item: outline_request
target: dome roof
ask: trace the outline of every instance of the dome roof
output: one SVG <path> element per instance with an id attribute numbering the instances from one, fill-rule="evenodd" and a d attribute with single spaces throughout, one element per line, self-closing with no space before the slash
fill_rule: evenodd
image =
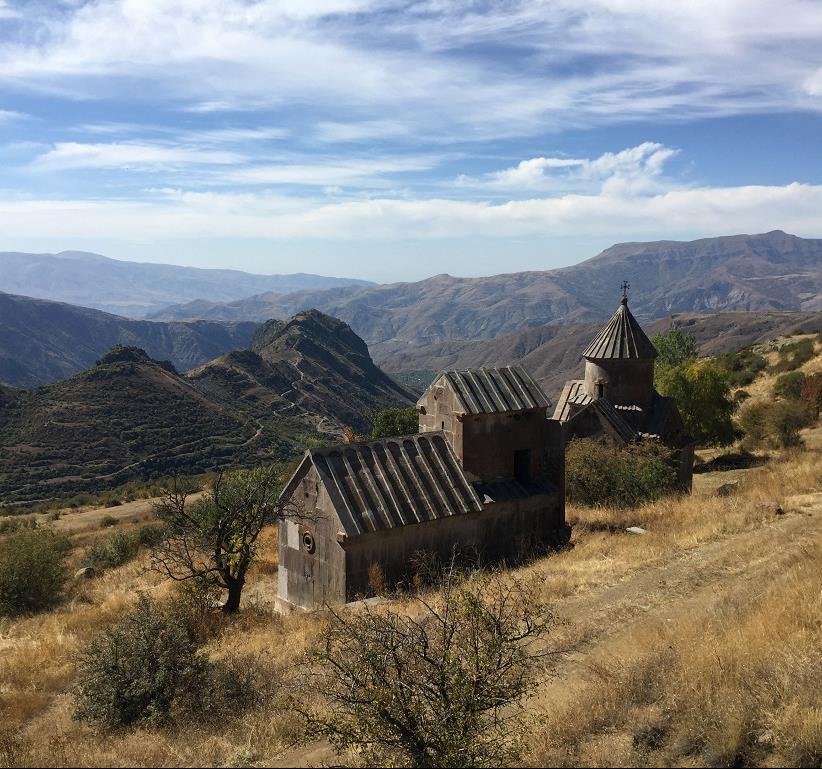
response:
<path id="1" fill-rule="evenodd" d="M 584 358 L 593 360 L 614 359 L 653 359 L 657 357 L 657 351 L 628 308 L 628 302 L 627 297 L 623 297 L 622 303 L 606 325 L 588 346 L 583 353 Z"/>

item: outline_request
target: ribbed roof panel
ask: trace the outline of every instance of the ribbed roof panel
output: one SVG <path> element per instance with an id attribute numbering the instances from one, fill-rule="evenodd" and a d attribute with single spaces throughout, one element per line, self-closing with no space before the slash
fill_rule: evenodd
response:
<path id="1" fill-rule="evenodd" d="M 352 536 L 482 510 L 482 505 L 473 487 L 466 477 L 452 449 L 441 433 L 427 433 L 418 435 L 385 439 L 381 441 L 320 448 L 309 451 L 305 457 L 313 463 L 335 506 L 346 534 Z"/>
<path id="2" fill-rule="evenodd" d="M 465 414 L 497 413 L 528 410 L 534 408 L 549 408 L 550 401 L 541 388 L 526 370 L 520 366 L 509 366 L 501 368 L 456 370 L 443 372 L 440 376 L 446 378 L 454 391 Z"/>
<path id="3" fill-rule="evenodd" d="M 614 359 L 653 359 L 657 357 L 657 351 L 628 308 L 627 301 L 623 302 L 602 330 L 582 353 L 584 358 L 593 360 Z"/>

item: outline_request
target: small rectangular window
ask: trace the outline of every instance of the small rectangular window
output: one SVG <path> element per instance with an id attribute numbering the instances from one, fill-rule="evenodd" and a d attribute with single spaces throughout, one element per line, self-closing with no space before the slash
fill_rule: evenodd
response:
<path id="1" fill-rule="evenodd" d="M 528 449 L 514 451 L 514 476 L 516 480 L 522 483 L 528 483 L 530 480 L 531 450 Z"/>

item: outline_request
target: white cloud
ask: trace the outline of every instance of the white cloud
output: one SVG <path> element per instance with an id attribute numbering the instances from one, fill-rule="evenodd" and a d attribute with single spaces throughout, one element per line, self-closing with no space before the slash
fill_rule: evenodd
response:
<path id="1" fill-rule="evenodd" d="M 373 120 L 356 123 L 326 122 L 319 123 L 315 130 L 315 136 L 319 141 L 328 143 L 359 142 L 378 139 L 402 137 L 409 134 L 409 127 L 400 121 L 390 120 Z"/>
<path id="2" fill-rule="evenodd" d="M 0 124 L 17 120 L 23 119 L 29 116 L 25 114 L 17 111 L 0 109 Z"/>
<path id="3" fill-rule="evenodd" d="M 611 237 L 617 241 L 662 232 L 684 237 L 741 232 L 761 232 L 778 228 L 806 235 L 819 235 L 822 230 L 822 186 L 795 183 L 783 186 L 756 186 L 680 189 L 652 195 L 610 194 L 575 194 L 498 203 L 441 199 L 412 199 L 383 198 L 337 202 L 324 199 L 296 199 L 268 193 L 222 194 L 164 190 L 141 202 L 85 200 L 69 201 L 52 200 L 0 202 L 0 229 L 7 238 L 46 237 L 66 239 L 87 237 L 90 231 L 100 238 L 144 239 L 148 232 L 154 240 L 181 240 L 206 237 L 253 238 L 277 241 L 299 238 L 360 241 L 481 236 L 491 238 L 538 236 L 549 238 L 579 235 Z"/>
<path id="4" fill-rule="evenodd" d="M 0 82 L 98 99 L 121 93 L 124 83 L 151 83 L 135 90 L 135 98 L 200 112 L 299 105 L 325 114 L 318 134 L 344 141 L 402 135 L 402 130 L 440 140 L 468 140 L 508 136 L 660 115 L 667 119 L 798 109 L 821 110 L 818 51 L 822 40 L 822 4 L 803 0 L 703 0 L 674 4 L 635 0 L 594 0 L 584 5 L 572 0 L 494 0 L 480 4 L 449 0 L 412 4 L 378 0 L 330 0 L 326 2 L 225 0 L 97 0 L 65 6 L 62 14 L 43 15 L 41 3 L 15 5 L 24 16 L 26 33 L 0 45 Z M 328 118 L 329 112 L 358 115 L 356 124 Z"/>
<path id="5" fill-rule="evenodd" d="M 130 168 L 165 168 L 183 165 L 225 165 L 239 163 L 242 157 L 232 152 L 212 151 L 205 151 L 199 148 L 133 142 L 88 144 L 72 142 L 61 142 L 55 144 L 53 148 L 38 156 L 31 164 L 33 168 L 44 170 L 60 170 L 90 168 L 102 169 L 107 168 L 123 169 Z"/>
<path id="6" fill-rule="evenodd" d="M 327 158 L 308 163 L 288 163 L 264 164 L 238 168 L 219 175 L 219 181 L 224 184 L 285 184 L 333 187 L 342 185 L 355 186 L 385 186 L 387 182 L 384 177 L 394 174 L 426 171 L 436 166 L 440 159 L 435 156 L 399 156 L 379 158 Z"/>
<path id="7" fill-rule="evenodd" d="M 662 173 L 666 162 L 679 151 L 654 142 L 645 142 L 639 145 L 616 153 L 608 152 L 594 159 L 584 158 L 538 157 L 522 161 L 516 166 L 487 174 L 480 178 L 460 176 L 457 181 L 460 186 L 497 189 L 511 191 L 548 190 L 575 190 L 598 189 L 608 193 L 647 193 L 657 191 L 662 187 Z"/>

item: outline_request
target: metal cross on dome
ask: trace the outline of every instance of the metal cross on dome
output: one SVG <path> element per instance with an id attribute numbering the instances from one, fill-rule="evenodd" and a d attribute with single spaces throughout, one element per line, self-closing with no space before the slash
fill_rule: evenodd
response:
<path id="1" fill-rule="evenodd" d="M 621 287 L 623 299 L 627 300 L 628 296 L 627 292 L 632 287 L 628 281 L 622 281 Z"/>

